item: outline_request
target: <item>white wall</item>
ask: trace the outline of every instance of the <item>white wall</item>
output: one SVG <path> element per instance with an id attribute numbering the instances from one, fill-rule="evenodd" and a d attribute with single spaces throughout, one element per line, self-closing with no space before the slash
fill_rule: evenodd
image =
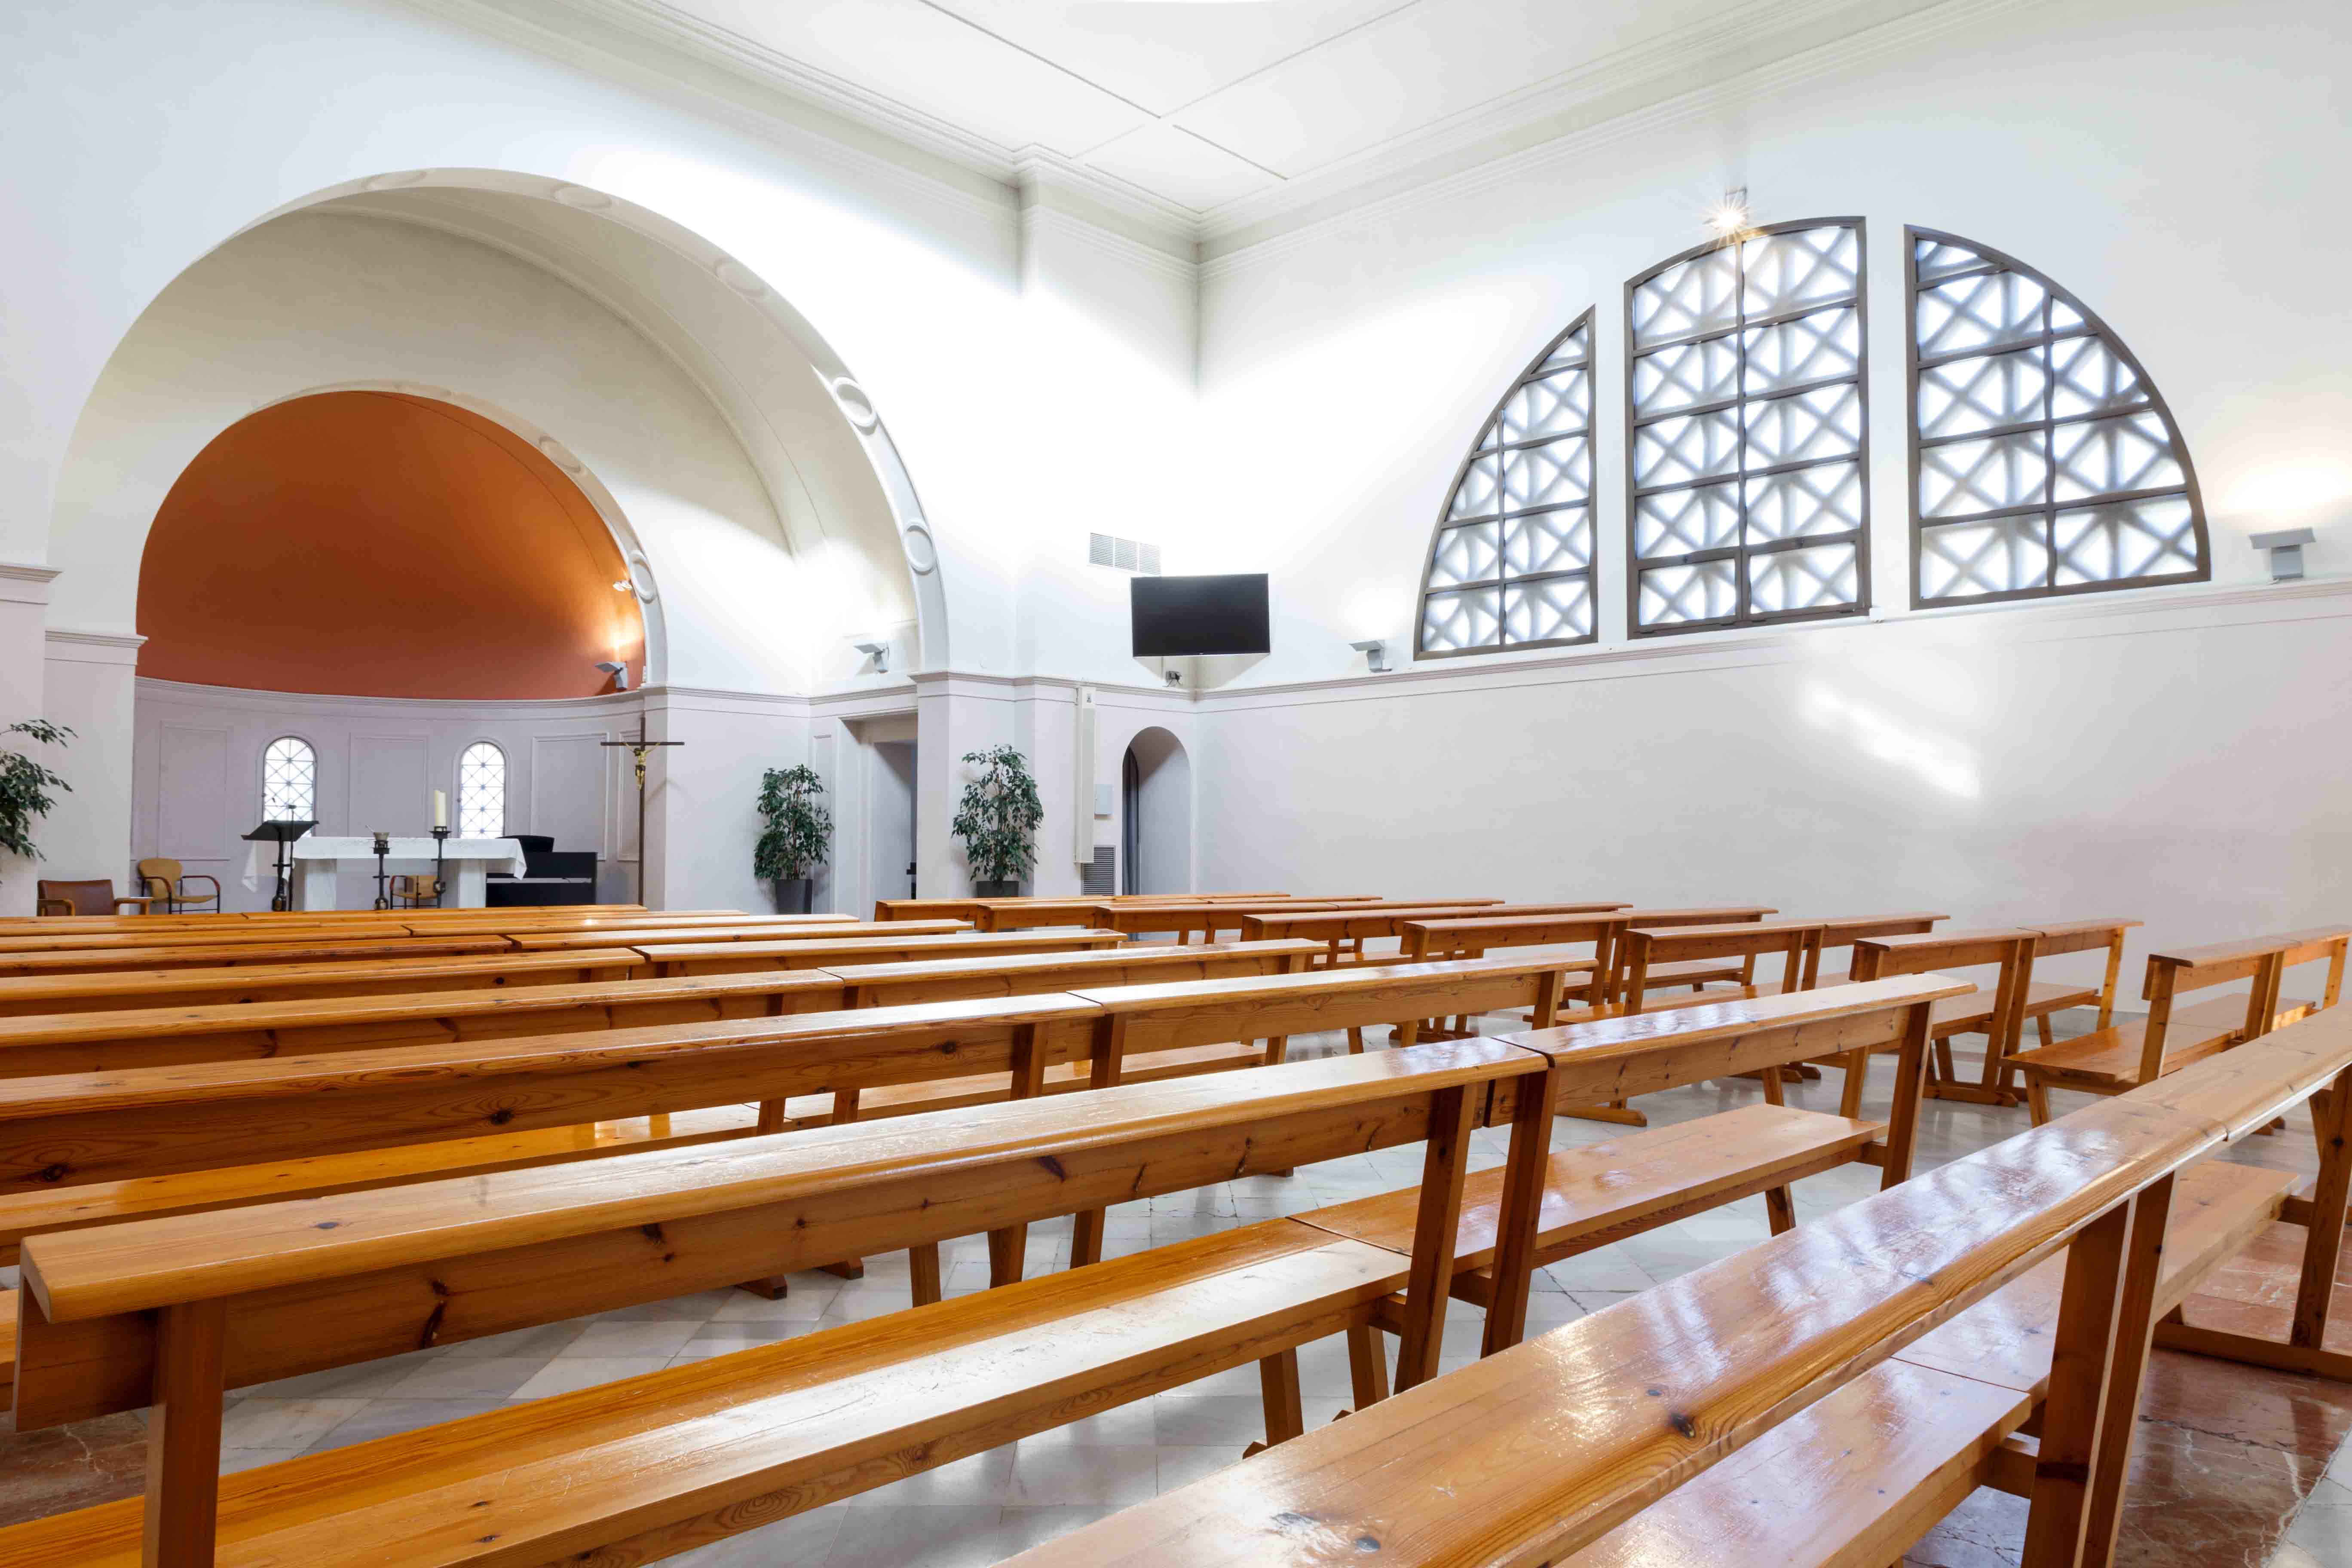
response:
<path id="1" fill-rule="evenodd" d="M 502 748 L 508 760 L 507 831 L 551 835 L 561 850 L 593 850 L 600 856 L 600 894 L 612 900 L 630 900 L 636 856 L 634 796 L 618 752 L 599 745 L 635 732 L 646 695 L 636 693 L 546 701 L 452 702 L 259 692 L 146 679 L 136 681 L 136 747 L 121 775 L 130 784 L 131 845 L 122 864 L 85 868 L 73 874 L 113 876 L 127 890 L 136 859 L 161 855 L 221 882 L 225 910 L 267 909 L 272 889 L 267 875 L 253 891 L 241 883 L 249 847 L 239 838 L 261 818 L 262 754 L 270 742 L 290 733 L 310 742 L 318 755 L 318 817 L 322 834 L 422 833 L 431 825 L 432 791 L 446 791 L 457 811 L 457 759 L 469 744 L 488 740 Z M 705 907 L 688 895 L 671 907 Z M 719 899 L 709 907 L 751 907 Z M 711 892 L 735 890 L 714 881 Z"/>

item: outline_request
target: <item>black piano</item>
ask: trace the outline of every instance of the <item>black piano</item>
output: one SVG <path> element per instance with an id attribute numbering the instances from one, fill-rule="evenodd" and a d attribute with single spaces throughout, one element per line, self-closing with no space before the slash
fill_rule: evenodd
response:
<path id="1" fill-rule="evenodd" d="M 492 908 L 592 904 L 596 902 L 598 857 L 592 851 L 557 851 L 549 836 L 514 835 L 524 852 L 527 870 L 523 877 L 492 872 L 486 877 L 486 904 Z"/>

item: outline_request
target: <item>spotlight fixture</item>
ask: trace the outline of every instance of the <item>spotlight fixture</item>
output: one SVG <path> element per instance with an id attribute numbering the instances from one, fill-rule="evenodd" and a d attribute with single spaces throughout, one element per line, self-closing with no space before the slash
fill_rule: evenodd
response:
<path id="1" fill-rule="evenodd" d="M 1386 639 L 1374 638 L 1350 642 L 1350 646 L 1354 650 L 1363 653 L 1366 658 L 1370 673 L 1386 673 L 1390 668 L 1386 659 Z"/>
<path id="2" fill-rule="evenodd" d="M 2272 580 L 2276 583 L 2304 578 L 2303 548 L 2315 541 L 2315 532 L 2307 527 L 2252 534 L 2249 541 L 2252 547 L 2268 553 Z"/>
<path id="3" fill-rule="evenodd" d="M 626 664 L 612 661 L 598 661 L 595 667 L 613 677 L 615 691 L 625 691 L 630 688 Z"/>
<path id="4" fill-rule="evenodd" d="M 1744 232 L 1749 227 L 1749 207 L 1748 188 L 1743 185 L 1727 189 L 1721 201 L 1708 212 L 1706 221 L 1708 229 L 1721 238 L 1728 239 Z"/>
<path id="5" fill-rule="evenodd" d="M 873 659 L 875 673 L 887 673 L 888 669 L 888 645 L 884 641 L 858 642 L 854 645 L 856 650 Z"/>

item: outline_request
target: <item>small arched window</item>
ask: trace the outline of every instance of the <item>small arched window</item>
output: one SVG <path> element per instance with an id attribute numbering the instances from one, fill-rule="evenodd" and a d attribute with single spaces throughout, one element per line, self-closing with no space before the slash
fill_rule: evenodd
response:
<path id="1" fill-rule="evenodd" d="M 478 742 L 467 747 L 461 755 L 458 767 L 458 837 L 469 838 L 499 837 L 506 834 L 507 760 L 502 750 L 493 742 Z"/>
<path id="2" fill-rule="evenodd" d="M 272 741 L 265 750 L 263 779 L 263 820 L 268 821 L 317 820 L 317 758 L 311 744 L 297 737 L 288 736 Z"/>
<path id="3" fill-rule="evenodd" d="M 1595 635 L 1591 499 L 1593 467 L 1591 440 L 1592 312 L 1589 310 L 1549 345 L 1505 395 L 1462 466 L 1436 527 L 1425 569 L 1415 646 L 1416 657 L 1445 656 L 1509 647 L 1536 647 L 1589 642 Z"/>
<path id="4" fill-rule="evenodd" d="M 1631 545 L 1630 628 L 1634 637 L 1864 613 L 1869 604 L 1862 220 L 1810 220 L 1754 230 L 1683 254 L 1632 279 L 1627 288 Z"/>
<path id="5" fill-rule="evenodd" d="M 1915 540 L 1915 606 L 2034 597 L 2209 579 L 2211 567 L 2203 511 L 2189 458 L 2174 419 L 2139 363 L 2101 321 L 2053 280 L 1995 250 L 1949 235 L 1915 228 L 1907 232 L 1912 320 L 1912 511 Z"/>

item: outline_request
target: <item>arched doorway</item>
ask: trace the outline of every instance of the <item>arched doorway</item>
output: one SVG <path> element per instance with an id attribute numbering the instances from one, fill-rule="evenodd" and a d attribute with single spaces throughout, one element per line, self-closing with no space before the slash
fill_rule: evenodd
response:
<path id="1" fill-rule="evenodd" d="M 1181 743 L 1167 730 L 1155 727 L 1143 730 L 1131 740 L 1122 761 L 1121 889 L 1126 893 L 1179 893 L 1192 890 L 1192 796 L 1189 759 Z"/>

